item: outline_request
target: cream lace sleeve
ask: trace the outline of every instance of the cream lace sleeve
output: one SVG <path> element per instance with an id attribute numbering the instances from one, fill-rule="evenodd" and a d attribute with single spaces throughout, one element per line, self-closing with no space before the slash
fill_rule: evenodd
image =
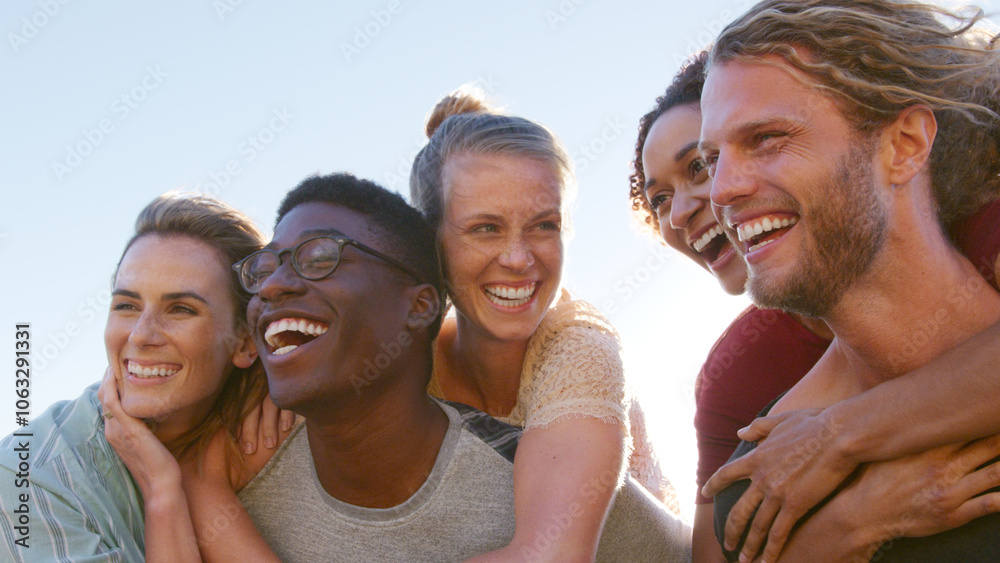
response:
<path id="1" fill-rule="evenodd" d="M 526 355 L 517 405 L 510 418 L 523 418 L 525 429 L 548 426 L 558 420 L 567 418 L 592 417 L 628 428 L 627 396 L 618 336 L 608 322 L 586 302 L 570 300 L 565 293 L 559 304 L 548 312 L 530 342 Z"/>
<path id="2" fill-rule="evenodd" d="M 546 427 L 559 420 L 588 417 L 622 425 L 630 433 L 626 442 L 629 474 L 676 513 L 679 509 L 675 490 L 663 474 L 645 427 L 645 417 L 639 404 L 635 401 L 624 374 L 620 341 L 617 333 L 604 316 L 586 301 L 572 300 L 565 291 L 556 306 L 549 311 L 529 343 L 517 403 L 509 418 L 512 422 L 522 424 L 525 429 Z"/>

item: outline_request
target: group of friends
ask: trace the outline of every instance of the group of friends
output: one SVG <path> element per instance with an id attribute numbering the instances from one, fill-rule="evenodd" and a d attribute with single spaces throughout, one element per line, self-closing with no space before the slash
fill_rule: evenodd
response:
<path id="1" fill-rule="evenodd" d="M 629 196 L 633 212 L 657 237 L 711 272 L 729 294 L 748 292 L 755 303 L 735 320 L 712 349 L 696 385 L 699 497 L 689 529 L 646 433 L 643 413 L 625 378 L 618 335 L 600 311 L 560 288 L 573 180 L 571 160 L 557 137 L 540 124 L 493 110 L 469 92 L 446 96 L 425 123 L 428 142 L 412 163 L 409 200 L 349 173 L 309 177 L 285 195 L 269 242 L 244 214 L 213 198 L 194 194 L 161 195 L 141 212 L 116 268 L 105 338 L 109 369 L 81 398 L 56 404 L 23 430 L 32 433 L 31 474 L 25 487 L 17 487 L 17 435 L 0 441 L 1 554 L 10 561 L 484 561 L 1000 561 L 1000 227 L 1000 39 L 981 30 L 982 10 L 954 12 L 929 4 L 891 0 L 763 0 L 724 29 L 710 50 L 694 55 L 640 123 Z M 32 515 L 30 530 L 17 524 L 22 504 Z"/>

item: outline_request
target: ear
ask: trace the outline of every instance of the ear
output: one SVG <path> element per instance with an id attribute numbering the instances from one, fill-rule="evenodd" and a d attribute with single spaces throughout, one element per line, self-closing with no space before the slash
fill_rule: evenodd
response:
<path id="1" fill-rule="evenodd" d="M 232 360 L 233 364 L 239 368 L 247 368 L 251 366 L 258 357 L 257 349 L 250 336 L 249 331 L 246 327 L 238 327 L 234 336 L 235 340 L 235 346 L 233 351 Z"/>
<path id="2" fill-rule="evenodd" d="M 431 284 L 422 284 L 411 288 L 411 303 L 410 310 L 407 317 L 407 328 L 411 330 L 425 330 L 438 318 L 441 312 L 441 305 L 440 298 L 436 289 Z"/>
<path id="3" fill-rule="evenodd" d="M 914 105 L 903 110 L 893 123 L 888 126 L 884 134 L 887 138 L 887 178 L 890 184 L 902 185 L 912 180 L 926 166 L 936 136 L 937 125 L 934 113 L 925 105 Z"/>

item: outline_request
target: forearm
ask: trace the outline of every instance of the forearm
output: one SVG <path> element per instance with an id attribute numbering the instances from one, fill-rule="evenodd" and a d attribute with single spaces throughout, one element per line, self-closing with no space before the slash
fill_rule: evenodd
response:
<path id="1" fill-rule="evenodd" d="M 879 385 L 866 392 L 832 406 L 823 413 L 832 428 L 840 428 L 834 442 L 846 458 L 856 463 L 886 460 L 956 442 L 963 442 L 1000 432 L 1000 381 L 1000 322 L 916 370 Z"/>
<path id="2" fill-rule="evenodd" d="M 715 503 L 705 503 L 696 505 L 692 537 L 692 549 L 693 563 L 725 563 L 725 559 L 718 541 L 714 532 L 713 509 Z"/>
<path id="3" fill-rule="evenodd" d="M 217 486 L 207 483 L 188 486 L 187 496 L 191 505 L 192 519 L 200 550 L 206 562 L 281 562 L 257 530 L 244 507 L 234 493 L 224 482 Z"/>
<path id="4" fill-rule="evenodd" d="M 590 418 L 560 421 L 546 429 L 529 429 L 522 436 L 514 466 L 515 536 L 508 548 L 491 556 L 508 556 L 515 560 L 562 561 L 593 561 L 606 514 L 624 471 L 625 428 Z"/>
<path id="5" fill-rule="evenodd" d="M 177 486 L 155 491 L 144 497 L 145 511 L 145 524 L 144 528 L 145 538 L 145 558 L 148 563 L 171 562 L 200 562 L 201 559 L 187 502 L 179 482 Z"/>

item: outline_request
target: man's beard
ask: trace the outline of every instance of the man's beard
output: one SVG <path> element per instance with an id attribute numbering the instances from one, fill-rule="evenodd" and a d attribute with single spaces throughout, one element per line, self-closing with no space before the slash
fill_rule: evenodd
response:
<path id="1" fill-rule="evenodd" d="M 754 302 L 762 307 L 777 308 L 815 318 L 825 317 L 855 282 L 867 273 L 886 241 L 888 226 L 887 212 L 878 198 L 871 163 L 874 149 L 871 142 L 858 141 L 840 160 L 832 178 L 816 192 L 823 200 L 813 202 L 813 209 L 805 210 L 798 226 L 807 228 L 803 255 L 799 257 L 790 274 L 783 279 L 770 279 L 762 275 L 754 275 L 752 269 L 747 284 L 747 290 Z"/>

